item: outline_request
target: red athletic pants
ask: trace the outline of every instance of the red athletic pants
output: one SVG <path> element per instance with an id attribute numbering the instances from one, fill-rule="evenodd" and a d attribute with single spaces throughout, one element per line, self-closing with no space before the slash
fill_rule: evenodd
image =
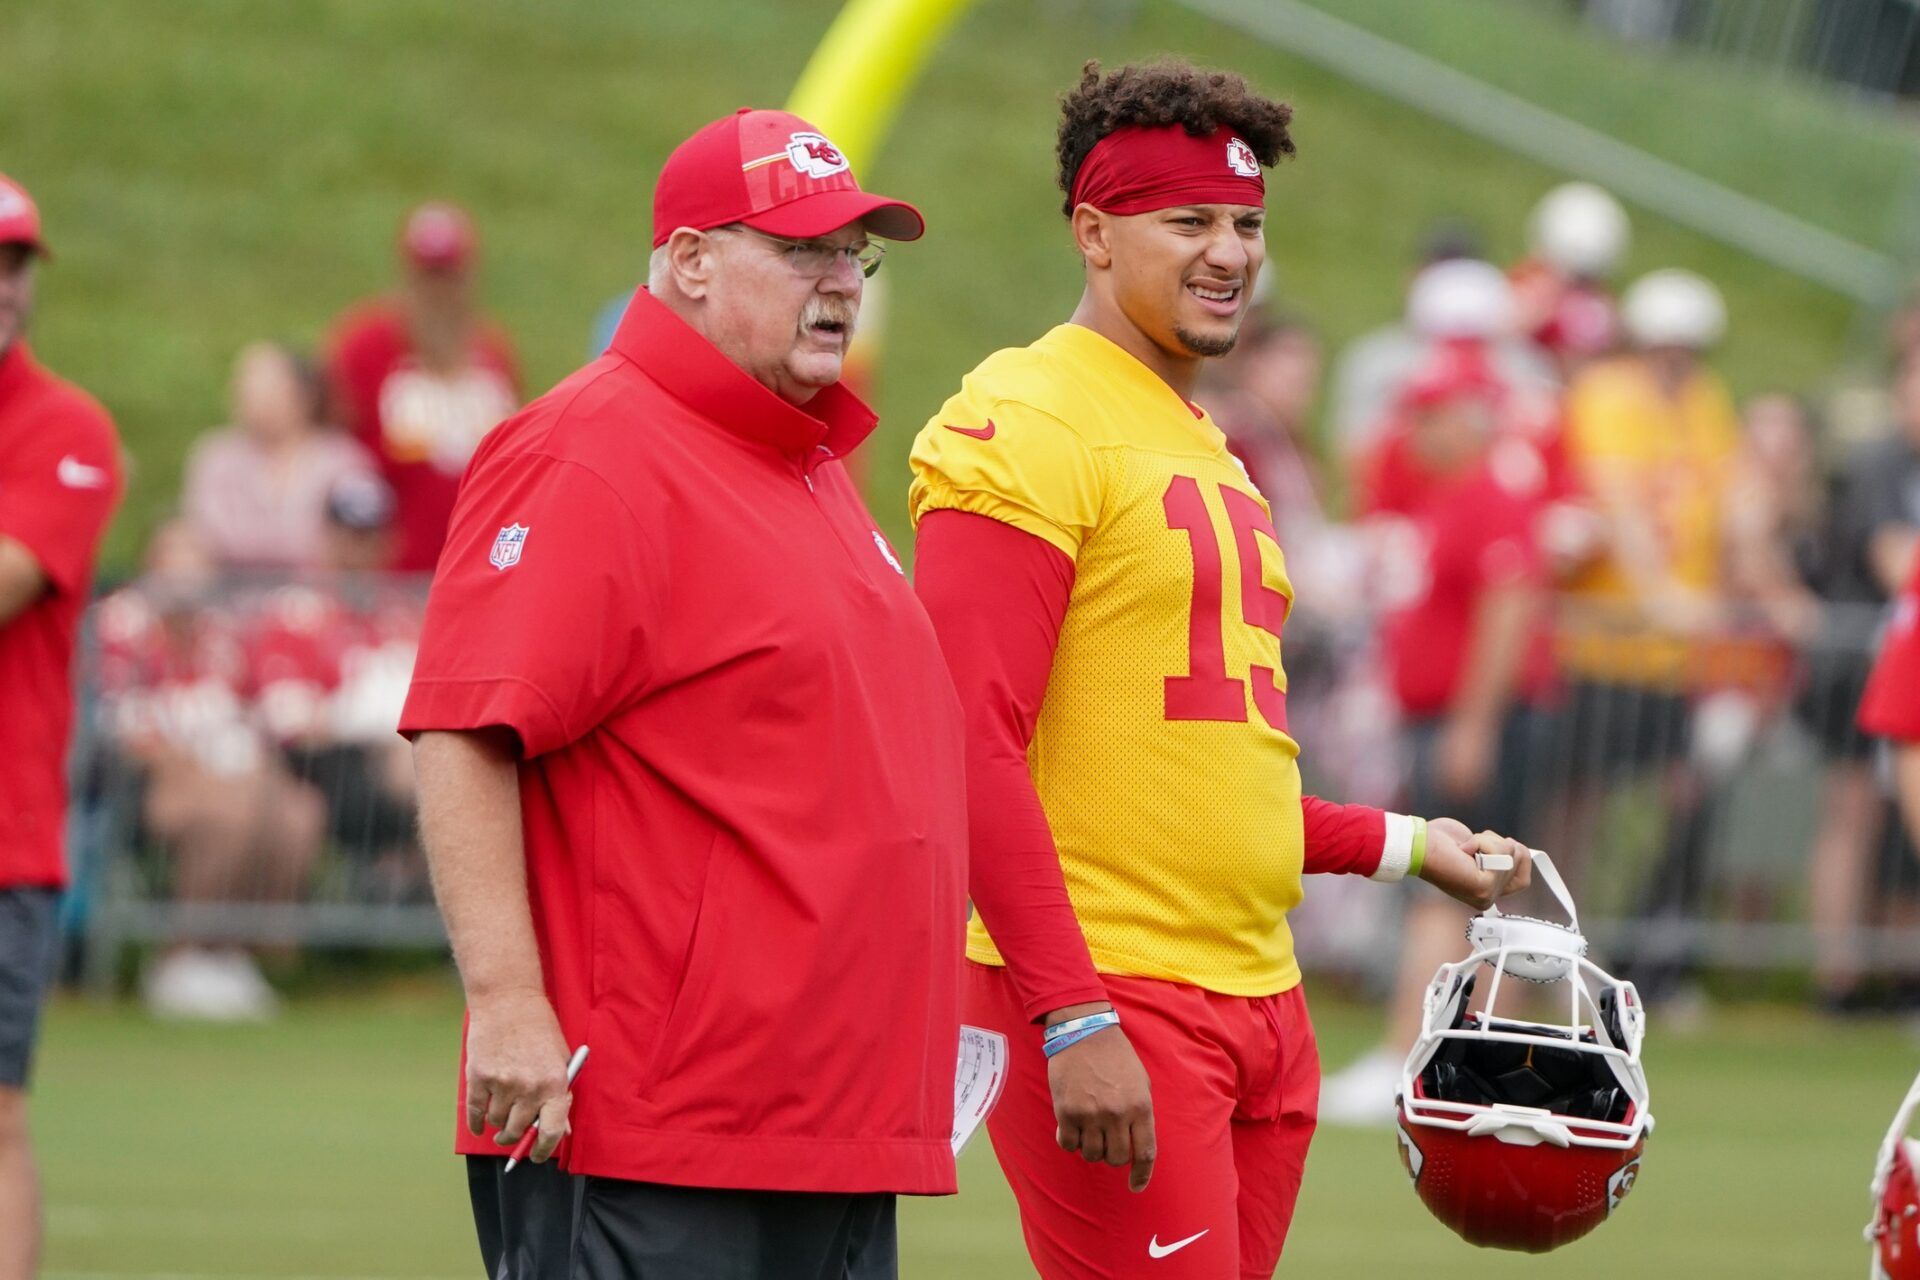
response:
<path id="1" fill-rule="evenodd" d="M 1018 1201 L 1028 1252 L 1044 1280 L 1236 1280 L 1272 1277 L 1286 1239 L 1317 1114 L 1320 1060 L 1302 989 L 1265 997 L 1232 997 L 1177 983 L 1108 975 L 1102 979 L 1151 1081 L 1158 1158 L 1148 1188 L 1137 1195 L 1128 1190 L 1128 1169 L 1090 1162 L 1059 1147 L 1040 1029 L 1026 1019 L 1005 969 L 968 961 L 964 1019 L 1008 1035 L 1013 1060 L 1006 1092 L 987 1124 L 996 1155 Z"/>

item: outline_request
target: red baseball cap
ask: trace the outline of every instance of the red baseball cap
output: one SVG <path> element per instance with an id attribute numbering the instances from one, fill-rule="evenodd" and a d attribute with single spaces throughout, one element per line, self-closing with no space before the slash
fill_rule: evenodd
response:
<path id="1" fill-rule="evenodd" d="M 803 119 L 784 111 L 745 108 L 702 127 L 673 151 L 660 172 L 654 193 L 653 246 L 658 249 L 680 226 L 701 230 L 738 222 L 772 235 L 810 239 L 862 220 L 873 234 L 895 241 L 912 241 L 924 234 L 924 219 L 913 205 L 861 191 L 842 152 Z"/>
<path id="2" fill-rule="evenodd" d="M 50 256 L 50 251 L 42 236 L 40 218 L 36 204 L 24 187 L 3 173 L 0 173 L 0 244 L 25 244 L 41 255 Z"/>
<path id="3" fill-rule="evenodd" d="M 478 248 L 477 234 L 467 213 L 457 205 L 443 202 L 428 202 L 411 210 L 402 228 L 399 245 L 408 260 L 419 267 L 431 270 L 457 269 L 468 265 Z"/>

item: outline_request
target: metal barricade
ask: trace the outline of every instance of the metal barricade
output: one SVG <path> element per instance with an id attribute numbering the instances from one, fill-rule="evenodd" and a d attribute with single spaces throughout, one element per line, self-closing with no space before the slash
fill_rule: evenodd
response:
<path id="1" fill-rule="evenodd" d="M 385 578 L 330 582 L 228 582 L 198 590 L 144 580 L 107 596 L 91 610 L 83 652 L 74 813 L 75 894 L 88 985 L 110 990 L 129 947 L 194 943 L 255 948 L 437 948 L 444 940 L 415 836 L 410 752 L 393 730 L 407 686 L 425 593 L 424 581 Z M 1560 611 L 1557 687 L 1538 707 L 1523 750 L 1502 766 L 1519 771 L 1523 837 L 1552 851 L 1575 885 L 1595 944 L 1646 969 L 1800 970 L 1920 975 L 1920 864 L 1898 828 L 1873 744 L 1852 728 L 1880 617 L 1875 609 L 1829 610 L 1820 634 L 1797 646 L 1740 626 L 1682 637 L 1613 626 L 1569 606 Z M 1288 622 L 1289 705 L 1309 788 L 1333 798 L 1391 806 L 1405 802 L 1408 726 L 1397 724 L 1370 623 L 1363 617 L 1318 618 L 1304 606 Z M 1391 952 L 1390 895 L 1314 883 L 1297 924 L 1304 953 L 1319 967 L 1362 970 Z"/>
<path id="2" fill-rule="evenodd" d="M 236 579 L 204 584 L 145 578 L 105 596 L 89 612 L 79 665 L 81 694 L 73 797 L 74 913 L 82 930 L 84 981 L 96 992 L 113 988 L 127 947 L 189 944 L 211 948 L 434 947 L 444 939 L 416 839 L 410 751 L 394 731 L 411 672 L 425 594 L 425 580 L 394 577 L 303 579 Z"/>
<path id="3" fill-rule="evenodd" d="M 1518 835 L 1553 852 L 1580 894 L 1583 922 L 1596 945 L 1642 977 L 1710 969 L 1734 972 L 1800 971 L 1882 977 L 1920 976 L 1920 862 L 1902 830 L 1888 791 L 1885 745 L 1860 736 L 1853 722 L 1874 652 L 1881 611 L 1871 607 L 1830 607 L 1815 635 L 1796 645 L 1737 620 L 1709 631 L 1677 636 L 1614 622 L 1566 602 L 1554 636 L 1556 682 L 1530 713 L 1522 748 L 1500 762 L 1520 790 Z M 1394 953 L 1395 905 L 1389 895 L 1351 891 L 1331 878 L 1311 884 L 1296 930 L 1310 962 L 1382 979 Z M 1337 799 L 1352 790 L 1391 807 L 1406 804 L 1413 725 L 1388 728 L 1399 784 L 1383 802 L 1375 779 L 1359 782 L 1320 759 L 1304 731 L 1302 761 L 1310 785 Z M 1346 701 L 1391 713 L 1392 700 L 1353 693 L 1381 680 L 1375 655 L 1357 644 L 1344 649 L 1345 668 L 1312 673 L 1347 688 Z M 1296 681 L 1288 697 L 1327 698 Z"/>

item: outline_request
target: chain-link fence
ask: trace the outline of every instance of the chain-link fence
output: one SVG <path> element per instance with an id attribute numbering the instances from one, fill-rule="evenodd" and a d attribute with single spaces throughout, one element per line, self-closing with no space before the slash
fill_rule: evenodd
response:
<path id="1" fill-rule="evenodd" d="M 1733 58 L 1760 71 L 1780 75 L 1813 75 L 1871 96 L 1910 98 L 1920 94 L 1920 3 L 1915 0 L 1571 0 L 1591 24 L 1618 37 L 1646 44 L 1694 48 Z"/>

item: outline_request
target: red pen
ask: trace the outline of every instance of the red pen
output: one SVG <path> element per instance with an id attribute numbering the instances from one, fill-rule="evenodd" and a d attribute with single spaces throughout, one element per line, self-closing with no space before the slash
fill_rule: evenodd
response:
<path id="1" fill-rule="evenodd" d="M 538 1129 L 537 1117 L 523 1133 L 522 1137 L 515 1146 L 505 1167 L 505 1172 L 511 1172 L 519 1161 L 527 1157 L 534 1143 Z M 583 1044 L 574 1052 L 567 1067 L 566 1082 L 569 1090 L 588 1056 L 588 1047 Z"/>

